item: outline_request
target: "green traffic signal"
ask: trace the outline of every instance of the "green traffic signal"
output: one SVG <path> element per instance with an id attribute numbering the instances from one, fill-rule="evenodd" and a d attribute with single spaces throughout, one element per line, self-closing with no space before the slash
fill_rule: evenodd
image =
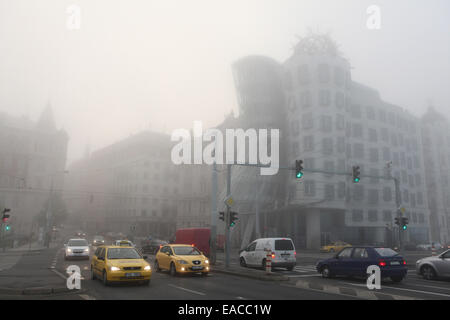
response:
<path id="1" fill-rule="evenodd" d="M 297 172 L 296 177 L 297 178 L 299 179 L 302 178 L 303 174 L 302 172 Z"/>
<path id="2" fill-rule="evenodd" d="M 356 182 L 356 183 L 360 181 L 360 178 L 354 178 L 354 182 Z"/>
<path id="3" fill-rule="evenodd" d="M 404 225 L 402 226 L 403 230 L 407 230 L 407 225 Z"/>
<path id="4" fill-rule="evenodd" d="M 10 230 L 10 226 L 8 225 L 6 225 L 5 230 L 8 231 Z"/>

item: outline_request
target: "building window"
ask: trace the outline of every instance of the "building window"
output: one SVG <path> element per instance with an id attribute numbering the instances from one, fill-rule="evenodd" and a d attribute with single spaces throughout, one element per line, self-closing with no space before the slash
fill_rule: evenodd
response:
<path id="1" fill-rule="evenodd" d="M 305 190 L 305 195 L 310 196 L 315 196 L 315 181 L 313 180 L 305 180 L 304 186 Z"/>
<path id="2" fill-rule="evenodd" d="M 352 211 L 352 221 L 355 222 L 362 222 L 364 218 L 363 215 L 363 210 L 356 210 L 356 209 Z"/>
<path id="3" fill-rule="evenodd" d="M 313 122 L 313 117 L 312 113 L 306 113 L 308 114 L 304 114 L 304 116 L 302 118 L 302 128 L 306 130 L 308 129 L 312 129 L 314 125 Z"/>
<path id="4" fill-rule="evenodd" d="M 326 64 L 320 64 L 318 67 L 318 78 L 320 83 L 328 83 L 330 80 L 330 69 L 328 65 Z"/>
<path id="5" fill-rule="evenodd" d="M 336 92 L 335 97 L 335 103 L 337 108 L 342 109 L 345 107 L 345 97 L 344 93 L 340 92 Z"/>
<path id="6" fill-rule="evenodd" d="M 335 194 L 334 185 L 328 184 L 326 185 L 325 186 L 325 199 L 330 200 L 334 200 L 335 196 Z"/>
<path id="7" fill-rule="evenodd" d="M 369 141 L 372 142 L 377 142 L 377 133 L 376 129 L 369 128 L 369 132 L 368 130 L 369 136 Z"/>
<path id="8" fill-rule="evenodd" d="M 386 222 L 392 222 L 392 215 L 391 211 L 387 210 L 383 211 L 383 221 Z"/>
<path id="9" fill-rule="evenodd" d="M 329 172 L 334 172 L 334 161 L 324 161 L 324 171 Z"/>
<path id="10" fill-rule="evenodd" d="M 364 199 L 364 187 L 361 185 L 354 185 L 353 188 L 353 200 L 358 201 L 360 201 Z"/>
<path id="11" fill-rule="evenodd" d="M 298 75 L 299 83 L 302 84 L 308 84 L 310 81 L 310 75 L 309 70 L 307 65 L 302 65 L 298 67 Z"/>
<path id="12" fill-rule="evenodd" d="M 383 160 L 385 161 L 389 161 L 391 160 L 390 149 L 387 147 L 383 147 L 382 151 L 383 153 Z"/>
<path id="13" fill-rule="evenodd" d="M 343 85 L 345 82 L 345 75 L 343 70 L 341 69 L 343 68 L 335 67 L 334 70 L 334 83 L 338 86 L 343 86 Z"/>
<path id="14" fill-rule="evenodd" d="M 362 125 L 357 123 L 352 123 L 352 136 L 355 138 L 362 138 L 363 136 L 363 132 Z"/>
<path id="15" fill-rule="evenodd" d="M 364 148 L 363 144 L 359 143 L 355 143 L 353 146 L 353 154 L 354 158 L 358 158 L 359 159 L 364 158 Z"/>
<path id="16" fill-rule="evenodd" d="M 310 151 L 314 150 L 314 137 L 312 136 L 305 136 L 304 139 L 304 151 Z"/>
<path id="17" fill-rule="evenodd" d="M 327 155 L 329 155 L 333 153 L 333 139 L 331 138 L 323 138 L 322 143 L 323 141 L 323 153 Z"/>
<path id="18" fill-rule="evenodd" d="M 345 141 L 344 137 L 340 136 L 338 137 L 337 138 L 337 151 L 338 153 L 342 153 L 345 152 Z"/>
<path id="19" fill-rule="evenodd" d="M 311 107 L 312 103 L 311 94 L 309 91 L 304 91 L 301 95 L 301 102 L 302 108 L 307 108 Z"/>
<path id="20" fill-rule="evenodd" d="M 417 192 L 417 204 L 419 205 L 423 205 L 424 201 L 423 197 L 423 193 L 421 192 Z"/>
<path id="21" fill-rule="evenodd" d="M 392 192 L 390 187 L 384 187 L 383 190 L 383 199 L 385 202 L 389 202 L 392 201 Z"/>
<path id="22" fill-rule="evenodd" d="M 367 118 L 371 120 L 375 120 L 376 116 L 375 115 L 375 111 L 373 106 L 367 106 L 366 109 L 367 114 Z"/>
<path id="23" fill-rule="evenodd" d="M 319 93 L 319 104 L 322 106 L 329 106 L 330 104 L 330 99 L 331 101 L 330 95 L 330 91 L 328 90 L 320 90 Z"/>
<path id="24" fill-rule="evenodd" d="M 360 119 L 362 116 L 361 109 L 360 105 L 352 104 L 350 108 L 350 111 L 353 118 L 355 118 Z"/>
<path id="25" fill-rule="evenodd" d="M 378 220 L 378 211 L 376 210 L 369 210 L 368 213 L 368 220 L 371 222 L 377 222 Z"/>
<path id="26" fill-rule="evenodd" d="M 324 132 L 331 132 L 332 130 L 332 117 L 327 115 L 323 115 L 322 117 L 321 115 L 321 131 Z"/>
<path id="27" fill-rule="evenodd" d="M 340 182 L 338 183 L 338 187 L 337 194 L 338 198 L 342 199 L 345 198 L 346 192 L 346 186 L 345 182 Z"/>
<path id="28" fill-rule="evenodd" d="M 377 162 L 379 161 L 379 157 L 378 150 L 377 148 L 370 148 L 369 153 L 370 161 L 373 162 Z"/>
<path id="29" fill-rule="evenodd" d="M 336 117 L 336 129 L 339 130 L 344 130 L 345 128 L 345 119 L 344 115 L 340 114 L 337 114 Z"/>
<path id="30" fill-rule="evenodd" d="M 369 204 L 373 205 L 378 204 L 379 198 L 379 194 L 378 190 L 374 189 L 370 189 L 368 195 L 368 200 Z"/>
<path id="31" fill-rule="evenodd" d="M 295 120 L 291 122 L 292 130 L 292 135 L 297 136 L 299 133 L 299 122 Z"/>

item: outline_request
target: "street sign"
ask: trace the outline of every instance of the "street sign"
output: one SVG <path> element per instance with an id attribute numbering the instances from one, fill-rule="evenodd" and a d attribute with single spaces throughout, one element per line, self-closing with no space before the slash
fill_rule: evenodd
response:
<path id="1" fill-rule="evenodd" d="M 228 207 L 232 207 L 232 206 L 234 203 L 234 201 L 231 196 L 228 196 L 224 201 L 224 202 Z"/>
<path id="2" fill-rule="evenodd" d="M 400 210 L 402 214 L 404 214 L 406 210 L 404 207 L 401 207 Z"/>

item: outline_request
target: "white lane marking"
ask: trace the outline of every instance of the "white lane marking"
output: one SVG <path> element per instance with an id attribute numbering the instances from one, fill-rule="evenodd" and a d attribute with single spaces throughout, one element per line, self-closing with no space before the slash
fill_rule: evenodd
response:
<path id="1" fill-rule="evenodd" d="M 236 299 L 241 300 L 248 300 L 246 298 L 239 296 L 237 297 L 236 298 Z"/>
<path id="2" fill-rule="evenodd" d="M 95 298 L 86 294 L 81 294 L 79 295 L 82 299 L 87 300 L 96 300 Z"/>
<path id="3" fill-rule="evenodd" d="M 65 280 L 67 279 L 67 277 L 58 271 L 54 269 L 51 270 Z"/>
<path id="4" fill-rule="evenodd" d="M 181 290 L 182 290 L 192 293 L 200 295 L 207 295 L 204 293 L 196 291 L 181 287 L 171 284 L 169 284 L 167 285 Z"/>
<path id="5" fill-rule="evenodd" d="M 449 294 L 445 294 L 427 291 L 418 290 L 402 288 L 394 287 L 389 287 L 385 286 L 385 288 L 395 290 L 399 290 L 412 292 L 421 293 L 429 295 L 434 295 L 446 297 L 450 297 L 450 295 Z M 367 286 L 366 285 L 350 283 L 345 283 L 354 286 L 363 287 L 367 288 Z M 384 294 L 388 294 L 390 293 L 386 293 Z"/>
<path id="6" fill-rule="evenodd" d="M 310 275 L 288 275 L 288 277 L 293 278 L 299 278 L 314 277 L 322 277 L 322 275 L 318 274 L 312 274 Z"/>

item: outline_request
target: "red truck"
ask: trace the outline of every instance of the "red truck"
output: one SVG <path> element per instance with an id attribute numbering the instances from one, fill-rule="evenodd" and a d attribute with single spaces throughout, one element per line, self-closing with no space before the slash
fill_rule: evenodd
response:
<path id="1" fill-rule="evenodd" d="M 188 244 L 193 245 L 201 251 L 208 257 L 210 253 L 210 236 L 211 232 L 209 228 L 184 228 L 176 230 L 175 240 L 174 244 Z M 224 235 L 217 235 L 216 245 L 217 249 L 224 249 Z"/>

